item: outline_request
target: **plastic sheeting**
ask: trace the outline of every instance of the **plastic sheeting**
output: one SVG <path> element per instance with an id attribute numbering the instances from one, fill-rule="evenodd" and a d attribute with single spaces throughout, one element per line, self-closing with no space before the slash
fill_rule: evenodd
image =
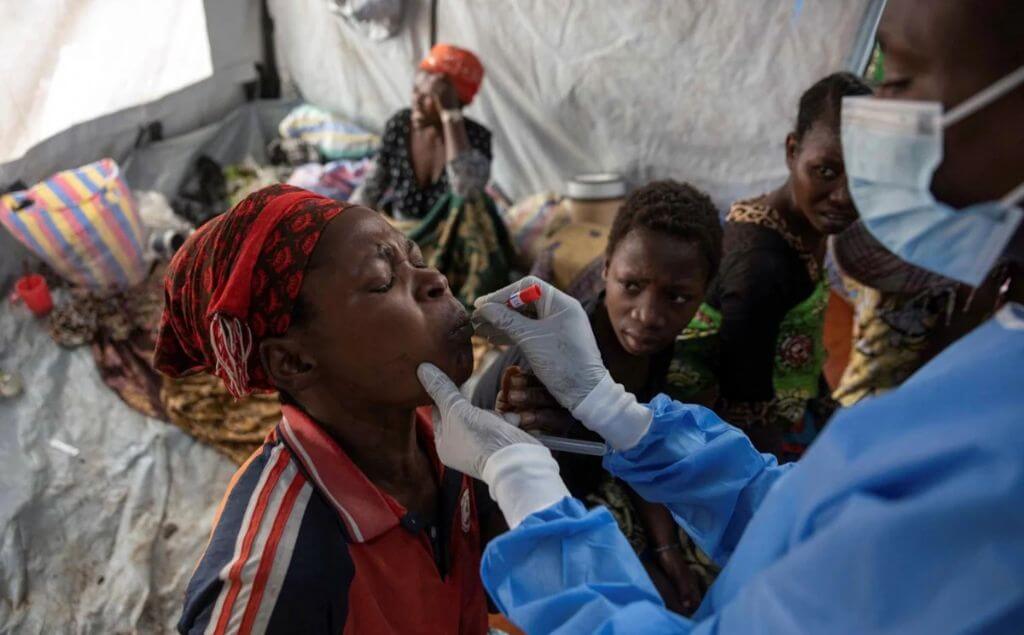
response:
<path id="1" fill-rule="evenodd" d="M 515 198 L 546 189 L 561 190 L 566 178 L 581 172 L 619 171 L 636 184 L 654 178 L 672 177 L 687 180 L 708 190 L 721 208 L 737 197 L 759 192 L 785 178 L 784 139 L 794 124 L 798 96 L 818 78 L 847 66 L 870 0 L 842 2 L 823 0 L 751 2 L 740 0 L 611 3 L 601 0 L 489 2 L 438 0 L 438 38 L 476 50 L 487 69 L 481 93 L 466 112 L 495 131 L 494 178 Z M 429 12 L 422 8 L 410 12 L 401 34 L 376 44 L 330 14 L 325 0 L 270 0 L 280 66 L 306 99 L 378 130 L 390 114 L 410 102 L 413 68 L 429 45 Z"/>
<path id="2" fill-rule="evenodd" d="M 43 326 L 23 309 L 5 309 L 0 311 L 0 366 L 22 372 L 26 389 L 23 395 L 0 402 L 0 633 L 77 633 L 170 632 L 179 615 L 184 587 L 207 538 L 215 508 L 235 467 L 230 461 L 166 423 L 144 417 L 121 402 L 101 381 L 87 347 L 69 351 L 57 348 Z M 50 446 L 52 438 L 79 449 L 75 458 Z"/>
<path id="3" fill-rule="evenodd" d="M 259 0 L 204 0 L 206 33 L 198 35 L 208 39 L 209 54 L 212 58 L 213 76 L 171 93 L 154 100 L 156 93 L 144 104 L 107 113 L 90 106 L 89 111 L 101 116 L 79 123 L 32 147 L 23 157 L 0 166 L 0 187 L 19 179 L 28 184 L 41 180 L 59 170 L 75 167 L 106 157 L 121 161 L 132 149 L 142 127 L 159 121 L 164 137 L 177 136 L 217 121 L 245 100 L 242 84 L 256 78 L 255 64 L 262 56 Z M 20 59 L 16 54 L 7 58 L 13 66 L 6 75 L 16 80 L 15 87 L 43 85 L 47 82 L 45 65 L 41 68 L 18 66 Z M 18 36 L 5 39 L 20 43 L 21 48 L 46 47 L 24 20 L 6 16 L 4 24 Z M 24 104 L 12 102 L 4 106 L 9 98 L 0 97 L 0 112 L 13 108 L 17 117 L 10 120 L 0 119 L 0 138 L 13 138 L 19 134 L 15 123 L 21 117 L 33 117 L 33 110 Z M 20 11 L 43 22 L 53 17 L 46 6 L 20 2 Z M 157 47 L 165 41 L 155 36 L 151 38 L 157 58 L 174 65 L 174 50 Z M 121 74 L 111 75 L 121 83 L 144 84 L 152 80 L 149 76 L 137 77 Z M 143 35 L 165 28 L 160 23 L 147 22 L 136 26 Z M 94 72 L 114 74 L 119 70 L 108 64 L 99 64 Z M 60 3 L 87 13 L 90 3 Z M 79 101 L 94 101 L 87 90 L 78 96 Z M 164 15 L 153 15 L 152 20 L 162 19 Z M 105 31 L 103 36 L 110 39 L 113 35 Z M 131 3 L 148 7 L 148 3 Z"/>
<path id="4" fill-rule="evenodd" d="M 0 160 L 16 159 L 36 143 L 70 126 L 113 112 L 146 103 L 213 75 L 203 0 L 151 0 L 143 4 L 132 0 L 79 0 L 71 11 L 64 0 L 37 0 L 31 3 L 11 3 L 0 27 L 0 40 L 19 54 L 0 57 L 0 71 L 9 85 L 0 102 L 0 120 L 8 124 L 0 129 Z M 161 29 L 148 28 L 159 23 Z M 128 76 L 137 81 L 123 81 Z"/>
<path id="5" fill-rule="evenodd" d="M 46 321 L 32 318 L 25 308 L 0 303 L 0 368 L 22 373 L 26 389 L 22 396 L 0 402 L 0 633 L 170 633 L 180 613 L 184 589 L 212 526 L 212 516 L 236 466 L 212 449 L 197 442 L 170 424 L 143 416 L 125 405 L 101 380 L 88 347 L 69 350 L 58 348 L 46 331 Z M 280 120 L 294 104 L 268 102 L 247 104 L 219 122 L 137 150 L 123 163 L 125 178 L 134 188 L 158 190 L 172 196 L 196 157 L 202 152 L 223 163 L 239 162 L 248 155 L 260 162 Z M 5 234 L 0 237 L 0 280 L 12 278 L 25 251 Z M 78 457 L 69 456 L 49 444 L 54 439 L 79 449 Z"/>

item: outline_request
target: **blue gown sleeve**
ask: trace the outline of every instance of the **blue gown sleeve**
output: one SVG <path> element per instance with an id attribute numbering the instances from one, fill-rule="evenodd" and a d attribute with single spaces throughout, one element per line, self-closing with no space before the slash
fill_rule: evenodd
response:
<path id="1" fill-rule="evenodd" d="M 758 453 L 742 431 L 724 422 L 708 408 L 676 402 L 660 394 L 649 405 L 654 414 L 651 428 L 636 446 L 626 451 L 609 453 L 603 461 L 606 469 L 629 484 L 645 500 L 666 505 L 677 521 L 705 553 L 721 566 L 727 562 L 749 521 L 773 484 L 797 464 L 778 465 L 774 455 Z"/>
<path id="2" fill-rule="evenodd" d="M 731 633 L 854 633 L 1017 632 L 1024 617 L 1024 543 L 1020 539 L 1024 511 L 1006 511 L 1005 483 L 981 483 L 957 476 L 932 480 L 936 487 L 923 492 L 907 492 L 899 503 L 868 491 L 843 503 L 833 514 L 810 523 L 820 529 L 764 568 L 719 607 L 705 600 L 693 621 L 669 612 L 659 600 L 641 565 L 607 511 L 600 507 L 587 513 L 579 501 L 568 498 L 527 518 L 520 526 L 489 544 L 482 565 L 483 582 L 503 613 L 528 633 L 640 635 Z M 965 512 L 949 500 L 964 500 L 991 520 L 982 530 L 989 540 L 982 546 L 975 540 L 960 540 L 947 529 L 955 527 Z M 856 584 L 851 584 L 851 576 L 837 573 L 855 571 Z M 1008 482 L 1018 475 L 1004 474 Z"/>
<path id="3" fill-rule="evenodd" d="M 599 507 L 588 512 L 579 500 L 565 498 L 554 505 L 529 516 L 515 529 L 493 540 L 486 548 L 481 566 L 483 582 L 499 610 L 527 633 L 587 634 L 598 633 L 689 633 L 690 622 L 666 609 L 642 565 L 606 508 Z"/>
<path id="4" fill-rule="evenodd" d="M 694 632 L 694 623 L 666 609 L 642 565 L 607 510 L 601 507 L 587 512 L 580 501 L 568 498 L 527 518 L 519 527 L 493 540 L 487 548 L 481 566 L 484 583 L 501 612 L 529 633 L 670 633 L 713 632 L 716 619 L 705 620 Z M 706 408 L 680 404 L 660 395 L 649 405 L 654 414 L 650 430 L 635 448 L 605 456 L 605 467 L 628 482 L 646 499 L 665 504 L 705 551 L 723 563 L 732 552 L 744 528 L 772 484 L 791 467 L 778 465 L 774 457 L 758 453 L 740 430 L 726 424 Z"/>

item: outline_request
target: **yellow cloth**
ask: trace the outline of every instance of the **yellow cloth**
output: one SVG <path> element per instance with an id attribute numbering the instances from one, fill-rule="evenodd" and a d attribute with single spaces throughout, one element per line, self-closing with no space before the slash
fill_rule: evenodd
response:
<path id="1" fill-rule="evenodd" d="M 853 338 L 849 362 L 833 395 L 844 407 L 850 406 L 867 397 L 882 394 L 902 384 L 935 353 L 934 337 L 936 330 L 945 326 L 953 309 L 950 303 L 956 300 L 955 286 L 935 288 L 912 294 L 887 293 L 858 283 L 845 276 L 842 283 L 854 298 L 854 315 Z"/>
<path id="2" fill-rule="evenodd" d="M 240 465 L 260 446 L 266 435 L 281 419 L 280 405 L 277 394 L 254 394 L 242 399 L 236 400 L 230 395 L 220 379 L 208 374 L 202 373 L 177 379 L 165 377 L 161 397 L 170 421 L 199 440 L 210 445 Z"/>

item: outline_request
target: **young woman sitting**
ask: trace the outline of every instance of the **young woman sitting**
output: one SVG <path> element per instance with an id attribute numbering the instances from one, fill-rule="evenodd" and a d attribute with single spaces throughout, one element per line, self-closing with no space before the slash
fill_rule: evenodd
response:
<path id="1" fill-rule="evenodd" d="M 469 319 L 441 274 L 425 266 L 418 248 L 373 210 L 338 203 L 289 186 L 272 186 L 254 194 L 195 233 L 175 256 L 166 279 L 166 304 L 155 357 L 157 368 L 173 377 L 206 370 L 219 376 L 235 396 L 276 388 L 282 396 L 282 421 L 232 479 L 213 525 L 212 535 L 188 585 L 179 630 L 184 633 L 393 633 L 424 632 L 481 634 L 487 631 L 487 604 L 479 576 L 480 539 L 473 480 L 440 464 L 435 453 L 430 421 L 416 410 L 431 402 L 416 378 L 416 365 L 429 360 L 461 382 L 472 372 Z"/>
<path id="2" fill-rule="evenodd" d="M 828 236 L 839 234 L 858 219 L 848 191 L 840 135 L 840 110 L 843 97 L 870 94 L 870 88 L 855 75 L 837 72 L 818 81 L 801 96 L 794 130 L 785 139 L 785 157 L 790 177 L 778 188 L 759 197 L 734 203 L 726 218 L 724 238 L 725 254 L 720 273 L 697 315 L 684 334 L 677 352 L 678 369 L 667 394 L 683 402 L 694 401 L 694 396 L 717 393 L 716 412 L 732 424 L 743 429 L 760 451 L 776 454 L 780 461 L 796 460 L 836 409 L 822 375 L 825 358 L 823 335 L 829 285 L 823 270 Z"/>
<path id="3" fill-rule="evenodd" d="M 602 270 L 603 289 L 581 300 L 587 310 L 603 359 L 613 378 L 644 402 L 664 391 L 677 336 L 694 316 L 718 267 L 721 256 L 722 230 L 716 209 L 707 195 L 686 184 L 659 180 L 639 189 L 629 197 L 613 222 Z M 700 595 L 675 523 L 664 506 L 647 504 L 625 485 L 612 479 L 602 468 L 600 458 L 556 453 L 563 477 L 573 495 L 591 505 L 606 504 L 645 563 L 669 607 L 687 614 L 696 608 Z M 528 371 L 524 357 L 514 348 L 505 352 L 483 374 L 472 397 L 475 405 L 519 412 L 523 429 L 576 438 L 592 438 L 592 434 L 555 403 L 535 379 L 512 368 Z"/>

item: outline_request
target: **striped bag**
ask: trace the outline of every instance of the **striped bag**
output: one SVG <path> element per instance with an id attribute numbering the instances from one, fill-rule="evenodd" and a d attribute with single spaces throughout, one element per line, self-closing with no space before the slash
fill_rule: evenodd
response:
<path id="1" fill-rule="evenodd" d="M 143 258 L 145 234 L 135 202 L 128 187 L 120 176 L 119 167 L 112 159 L 103 159 L 80 168 L 61 172 L 27 190 L 0 195 L 0 223 L 22 243 L 71 283 L 96 290 L 127 288 L 142 281 L 146 273 L 146 266 Z"/>

